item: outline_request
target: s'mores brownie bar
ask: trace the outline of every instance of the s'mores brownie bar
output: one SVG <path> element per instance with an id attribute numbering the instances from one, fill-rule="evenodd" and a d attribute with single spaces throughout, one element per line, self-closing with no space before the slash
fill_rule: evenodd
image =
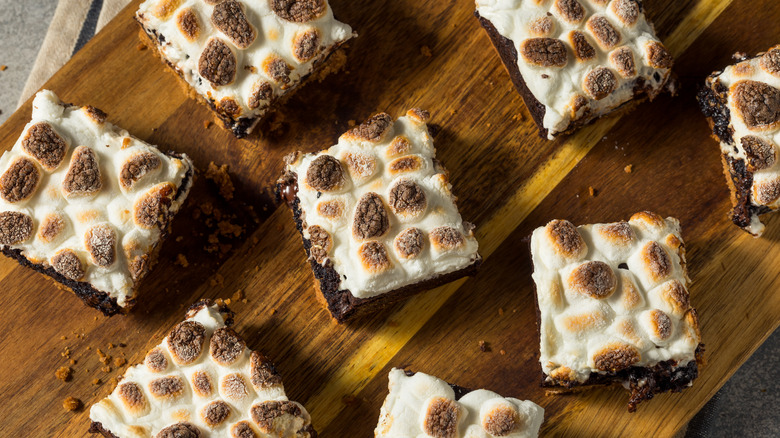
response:
<path id="1" fill-rule="evenodd" d="M 633 0 L 476 0 L 476 15 L 500 56 L 517 90 L 521 95 L 542 136 L 551 140 L 562 134 L 567 134 L 617 109 L 638 103 L 646 97 L 651 100 L 665 90 L 675 93 L 671 71 L 673 58 L 656 36 L 652 24 L 645 18 L 642 1 Z"/>
<path id="2" fill-rule="evenodd" d="M 540 334 L 540 361 L 544 375 L 543 386 L 568 390 L 583 386 L 619 383 L 630 391 L 629 412 L 635 411 L 637 404 L 659 393 L 670 391 L 677 392 L 691 385 L 698 374 L 698 365 L 703 355 L 697 312 L 690 304 L 684 247 L 678 220 L 643 211 L 633 215 L 629 221 L 576 227 L 566 220 L 554 220 L 534 231 L 531 240 Z"/>
<path id="3" fill-rule="evenodd" d="M 461 219 L 446 171 L 436 158 L 433 142 L 427 127 L 428 113 L 414 108 L 394 123 L 389 115 L 381 113 L 342 135 L 336 145 L 316 153 L 296 153 L 286 158 L 286 169 L 277 184 L 277 193 L 291 208 L 322 295 L 333 317 L 340 323 L 357 315 L 387 307 L 412 295 L 476 272 L 481 260 L 471 224 Z"/>
<path id="4" fill-rule="evenodd" d="M 448 438 L 457 437 L 480 438 L 502 437 L 517 438 L 536 438 L 543 420 L 544 409 L 532 402 L 505 397 L 485 389 L 471 390 L 449 384 L 439 378 L 421 373 L 413 373 L 395 368 L 389 372 L 389 393 L 382 407 L 378 424 L 375 430 L 375 438 L 395 438 L 418 437 Z"/>
<path id="5" fill-rule="evenodd" d="M 261 119 L 294 91 L 309 76 L 321 78 L 341 68 L 345 60 L 343 52 L 331 56 L 348 40 L 356 35 L 349 26 L 336 20 L 327 0 L 146 0 L 141 5 L 135 16 L 159 56 L 187 85 L 190 95 L 207 104 L 223 122 L 239 139 L 249 134 Z"/>
<path id="6" fill-rule="evenodd" d="M 732 209 L 729 216 L 735 224 L 755 236 L 760 236 L 765 229 L 758 216 L 780 208 L 780 165 L 777 158 L 780 141 L 780 44 L 765 52 L 751 58 L 743 54 L 734 55 L 739 62 L 709 76 L 698 95 L 699 104 L 713 131 L 713 135 L 720 143 L 720 150 L 724 171 L 731 193 Z"/>
<path id="7" fill-rule="evenodd" d="M 179 211 L 191 188 L 194 172 L 192 161 L 184 154 L 164 153 L 106 121 L 107 114 L 91 106 L 80 107 L 62 103 L 53 92 L 44 89 L 34 98 L 32 117 L 14 146 L 0 157 L 0 251 L 25 266 L 47 275 L 76 294 L 88 305 L 110 315 L 127 311 L 135 304 L 137 289 L 156 261 L 162 242 L 169 233 L 174 215 Z"/>
<path id="8" fill-rule="evenodd" d="M 143 363 L 128 368 L 118 385 L 110 395 L 92 406 L 90 410 L 91 427 L 88 432 L 99 433 L 108 438 L 144 437 L 167 438 L 249 437 L 288 438 L 317 438 L 309 414 L 301 404 L 287 399 L 281 378 L 272 363 L 261 353 L 249 350 L 240 335 L 231 328 L 233 313 L 226 307 L 204 300 L 190 307 L 184 321 L 177 324 L 160 344 L 149 351 Z"/>

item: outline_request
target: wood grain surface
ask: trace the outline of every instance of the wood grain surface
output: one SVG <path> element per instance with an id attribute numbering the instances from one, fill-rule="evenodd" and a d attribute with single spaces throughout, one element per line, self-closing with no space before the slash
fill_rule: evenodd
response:
<path id="1" fill-rule="evenodd" d="M 178 82 L 148 50 L 138 50 L 138 28 L 131 18 L 138 0 L 121 13 L 45 85 L 66 101 L 97 106 L 109 113 L 109 121 L 162 148 L 186 152 L 202 170 L 212 161 L 229 165 L 236 187 L 235 199 L 224 202 L 201 174 L 156 267 L 141 291 L 133 314 L 106 318 L 38 274 L 0 258 L 0 362 L 4 367 L 0 385 L 0 436 L 83 436 L 89 425 L 88 407 L 111 391 L 111 379 L 122 374 L 127 365 L 101 372 L 96 349 L 136 364 L 183 316 L 185 307 L 202 297 L 229 298 L 241 290 L 248 302 L 234 301 L 238 328 L 250 345 L 272 357 L 283 374 L 288 395 L 306 405 L 323 437 L 371 437 L 386 390 L 387 373 L 392 366 L 408 366 L 469 388 L 485 388 L 538 403 L 546 409 L 543 436 L 670 436 L 682 428 L 780 322 L 780 274 L 780 215 L 768 218 L 765 236 L 756 240 L 730 224 L 728 192 L 721 172 L 718 148 L 695 104 L 695 90 L 707 74 L 728 64 L 734 51 L 756 53 L 778 43 L 775 21 L 780 17 L 780 1 L 644 0 L 658 33 L 678 60 L 675 69 L 684 87 L 679 96 L 645 103 L 629 114 L 607 118 L 555 143 L 542 140 L 473 13 L 473 1 L 376 0 L 361 2 L 330 0 L 335 13 L 361 35 L 351 44 L 347 72 L 303 89 L 285 105 L 282 133 L 239 140 L 215 125 L 205 127 L 211 112 L 187 97 Z M 281 157 L 294 150 L 314 151 L 330 146 L 349 125 L 381 110 L 396 117 L 412 106 L 427 108 L 442 129 L 435 139 L 439 157 L 449 169 L 463 217 L 475 223 L 485 264 L 478 276 L 423 293 L 389 312 L 339 327 L 315 298 L 314 282 L 288 208 L 274 204 L 270 188 L 282 169 Z M 708 363 L 691 389 L 642 404 L 634 415 L 626 412 L 627 394 L 621 389 L 602 388 L 569 396 L 545 396 L 541 387 L 530 262 L 525 237 L 552 218 L 566 218 L 577 224 L 627 219 L 633 212 L 646 209 L 681 219 L 689 260 L 692 302 L 699 310 Z M 29 101 L 0 128 L 0 149 L 11 149 L 31 114 Z M 220 236 L 217 251 L 206 251 L 218 216 L 245 229 L 239 237 Z M 56 380 L 53 372 L 70 361 L 61 354 L 67 346 L 75 363 L 71 382 Z M 61 401 L 69 395 L 81 399 L 86 407 L 75 413 L 64 411 Z M 186 255 L 188 267 L 175 263 L 178 254 Z M 491 352 L 480 352 L 480 339 L 489 343 Z"/>

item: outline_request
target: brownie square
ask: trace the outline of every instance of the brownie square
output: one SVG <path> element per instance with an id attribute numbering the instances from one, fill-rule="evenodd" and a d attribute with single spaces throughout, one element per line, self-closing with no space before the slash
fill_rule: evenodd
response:
<path id="1" fill-rule="evenodd" d="M 89 432 L 99 433 L 108 438 L 136 436 L 155 437 L 276 437 L 316 438 L 317 434 L 311 424 L 310 415 L 300 403 L 288 400 L 281 377 L 271 362 L 261 353 L 248 349 L 243 338 L 231 328 L 233 313 L 225 306 L 204 300 L 191 306 L 186 315 L 186 319 L 175 326 L 161 343 L 148 352 L 143 363 L 128 368 L 118 385 L 110 395 L 92 406 L 90 410 L 91 426 Z"/>
<path id="2" fill-rule="evenodd" d="M 690 386 L 698 374 L 698 363 L 703 352 L 697 313 L 690 303 L 684 246 L 678 220 L 646 212 L 634 214 L 628 222 L 575 226 L 564 220 L 554 220 L 534 231 L 530 240 L 539 317 L 540 361 L 543 372 L 543 385 L 554 392 L 586 386 L 619 383 L 630 391 L 629 412 L 635 411 L 637 404 L 662 392 L 677 391 Z"/>
<path id="3" fill-rule="evenodd" d="M 185 82 L 191 96 L 208 105 L 238 139 L 246 136 L 268 112 L 277 107 L 309 77 L 320 79 L 344 66 L 345 58 L 343 51 L 335 53 L 345 42 L 356 35 L 349 26 L 336 20 L 327 0 L 237 0 L 183 2 L 179 0 L 147 0 L 140 5 L 135 17 L 142 27 L 152 47 L 167 65 Z"/>
<path id="4" fill-rule="evenodd" d="M 620 108 L 627 108 L 645 98 L 653 99 L 663 91 L 675 92 L 675 82 L 672 77 L 673 58 L 656 36 L 652 24 L 646 19 L 642 3 L 637 0 L 604 0 L 596 1 L 560 0 L 540 2 L 536 0 L 477 0 L 475 13 L 500 56 L 516 88 L 521 95 L 542 136 L 551 140 L 560 135 L 567 134 Z"/>
<path id="5" fill-rule="evenodd" d="M 45 90 L 38 93 L 33 102 L 32 118 L 11 150 L 0 156 L 0 251 L 23 265 L 45 274 L 77 294 L 87 304 L 109 315 L 129 310 L 135 303 L 138 286 L 154 265 L 162 242 L 168 236 L 174 215 L 179 211 L 191 188 L 194 170 L 191 160 L 184 154 L 164 153 L 106 121 L 107 115 L 95 107 L 63 104 L 53 92 Z"/>
<path id="6" fill-rule="evenodd" d="M 472 225 L 460 218 L 446 170 L 436 158 L 433 142 L 427 128 L 428 112 L 414 109 L 394 122 L 388 114 L 381 113 L 342 135 L 336 145 L 317 153 L 296 153 L 286 158 L 286 169 L 277 184 L 277 194 L 290 205 L 322 295 L 333 317 L 341 323 L 359 314 L 385 308 L 412 295 L 475 272 L 481 261 Z"/>
<path id="7" fill-rule="evenodd" d="M 485 389 L 469 390 L 446 382 L 433 376 L 422 373 L 413 373 L 395 368 L 389 372 L 388 394 L 381 409 L 379 420 L 375 432 L 375 438 L 412 437 L 424 436 L 437 437 L 491 437 L 495 436 L 519 438 L 536 438 L 543 421 L 544 409 L 532 402 L 503 396 Z"/>
<path id="8" fill-rule="evenodd" d="M 780 209 L 780 167 L 777 163 L 778 147 L 780 143 L 780 45 L 751 58 L 743 54 L 735 55 L 738 62 L 710 75 L 698 95 L 699 104 L 713 131 L 713 135 L 720 143 L 720 150 L 724 171 L 731 194 L 732 208 L 729 216 L 737 226 L 757 237 L 763 233 L 764 227 L 758 216 Z"/>

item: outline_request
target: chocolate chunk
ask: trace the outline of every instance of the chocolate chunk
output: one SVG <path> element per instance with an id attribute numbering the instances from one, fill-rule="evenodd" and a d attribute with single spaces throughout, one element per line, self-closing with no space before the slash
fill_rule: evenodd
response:
<path id="1" fill-rule="evenodd" d="M 194 389 L 196 393 L 202 397 L 207 397 L 211 395 L 213 390 L 213 386 L 212 381 L 208 373 L 204 371 L 198 371 L 193 373 L 192 380 L 192 384 Z"/>
<path id="2" fill-rule="evenodd" d="M 578 23 L 584 18 L 584 14 L 585 12 L 583 6 L 576 0 L 556 0 L 555 4 L 555 8 L 558 14 L 566 21 L 573 24 Z"/>
<path id="3" fill-rule="evenodd" d="M 603 262 L 599 261 L 590 261 L 579 266 L 570 273 L 569 280 L 569 286 L 575 291 L 581 294 L 597 299 L 602 299 L 607 298 L 615 292 L 617 284 L 616 276 L 610 266 Z"/>
<path id="4" fill-rule="evenodd" d="M 653 335 L 661 341 L 667 340 L 672 335 L 672 324 L 671 320 L 667 314 L 660 310 L 655 309 L 650 312 L 650 316 L 653 327 Z"/>
<path id="5" fill-rule="evenodd" d="M 11 211 L 0 212 L 0 245 L 13 245 L 25 242 L 32 236 L 33 228 L 33 219 L 29 216 L 23 213 Z"/>
<path id="6" fill-rule="evenodd" d="M 418 216 L 427 208 L 427 198 L 424 190 L 420 185 L 413 181 L 406 179 L 401 179 L 391 188 L 388 200 L 390 206 L 396 214 L 407 216 Z"/>
<path id="7" fill-rule="evenodd" d="M 370 155 L 359 153 L 346 153 L 344 159 L 351 175 L 354 179 L 361 180 L 366 180 L 372 176 L 373 176 L 376 171 L 377 165 L 376 159 Z"/>
<path id="8" fill-rule="evenodd" d="M 172 204 L 176 192 L 176 188 L 171 182 L 165 182 L 154 187 L 145 194 L 139 198 L 134 207 L 134 215 L 135 223 L 144 228 L 151 229 L 156 227 L 162 230 L 166 227 L 169 219 L 169 209 Z"/>
<path id="9" fill-rule="evenodd" d="M 47 214 L 42 221 L 38 233 L 38 237 L 42 242 L 50 243 L 56 240 L 64 230 L 66 224 L 64 218 L 58 213 Z"/>
<path id="10" fill-rule="evenodd" d="M 282 84 L 283 90 L 290 83 L 290 79 L 289 75 L 292 71 L 292 67 L 287 62 L 280 58 L 272 55 L 262 62 L 263 68 L 266 74 L 279 84 Z"/>
<path id="11" fill-rule="evenodd" d="M 106 268 L 111 266 L 116 260 L 116 248 L 117 238 L 116 233 L 112 227 L 108 224 L 101 224 L 91 227 L 85 234 L 85 246 L 91 257 L 92 262 L 98 266 Z"/>
<path id="12" fill-rule="evenodd" d="M 611 3 L 610 7 L 617 17 L 625 24 L 630 26 L 636 23 L 641 13 L 640 7 L 636 0 L 616 0 Z"/>
<path id="13" fill-rule="evenodd" d="M 102 180 L 101 173 L 96 154 L 92 149 L 85 146 L 80 146 L 75 149 L 71 159 L 70 165 L 62 184 L 63 190 L 68 198 L 75 196 L 86 196 L 93 195 L 100 191 L 102 187 Z"/>
<path id="14" fill-rule="evenodd" d="M 617 79 L 610 69 L 603 67 L 598 67 L 587 74 L 584 80 L 583 88 L 591 97 L 597 100 L 600 100 L 610 95 L 616 87 L 617 83 Z"/>
<path id="15" fill-rule="evenodd" d="M 356 239 L 363 240 L 382 236 L 389 230 L 389 219 L 383 202 L 381 198 L 378 194 L 371 192 L 367 192 L 359 200 L 356 209 L 353 222 L 353 234 Z"/>
<path id="16" fill-rule="evenodd" d="M 211 16 L 211 20 L 214 26 L 231 39 L 238 48 L 245 49 L 253 43 L 256 38 L 256 32 L 254 28 L 247 20 L 242 4 L 234 0 L 225 0 L 215 6 Z"/>
<path id="17" fill-rule="evenodd" d="M 597 40 L 602 47 L 606 49 L 611 49 L 621 42 L 621 35 L 604 16 L 592 16 L 587 23 L 587 27 Z"/>
<path id="18" fill-rule="evenodd" d="M 780 89 L 771 86 L 765 83 L 749 80 L 742 80 L 732 87 L 732 97 L 735 107 L 742 117 L 746 125 L 750 129 L 758 130 L 774 128 L 780 121 Z"/>
<path id="19" fill-rule="evenodd" d="M 168 366 L 168 362 L 165 356 L 159 348 L 155 346 L 147 355 L 145 359 L 145 364 L 148 369 L 153 372 L 158 373 L 162 372 L 166 370 Z"/>
<path id="20" fill-rule="evenodd" d="M 253 90 L 248 102 L 248 107 L 251 109 L 256 109 L 262 107 L 264 108 L 268 106 L 270 101 L 273 97 L 273 89 L 270 83 L 264 81 L 256 84 L 253 88 Z"/>
<path id="21" fill-rule="evenodd" d="M 231 327 L 222 327 L 215 330 L 210 341 L 210 355 L 215 361 L 222 365 L 229 365 L 235 362 L 243 352 L 246 345 L 244 340 Z"/>
<path id="22" fill-rule="evenodd" d="M 414 155 L 410 155 L 396 159 L 389 164 L 389 168 L 392 174 L 396 174 L 401 173 L 412 172 L 422 168 L 423 164 L 419 156 Z"/>
<path id="23" fill-rule="evenodd" d="M 407 228 L 396 236 L 394 243 L 395 250 L 400 257 L 405 258 L 413 258 L 420 254 L 423 248 L 424 242 L 424 234 L 419 228 Z"/>
<path id="24" fill-rule="evenodd" d="M 130 411 L 137 412 L 142 411 L 146 406 L 146 400 L 140 386 L 134 382 L 125 382 L 120 384 L 118 393 L 119 397 Z"/>
<path id="25" fill-rule="evenodd" d="M 651 41 L 646 47 L 648 59 L 650 66 L 661 69 L 670 69 L 673 64 L 673 57 L 660 42 Z"/>
<path id="26" fill-rule="evenodd" d="M 553 220 L 546 225 L 546 232 L 553 241 L 555 247 L 555 251 L 567 258 L 578 258 L 587 251 L 587 246 L 576 228 L 571 222 L 564 220 Z"/>
<path id="27" fill-rule="evenodd" d="M 780 180 L 774 179 L 773 180 L 765 181 L 754 185 L 753 195 L 755 200 L 758 205 L 773 205 L 780 197 Z"/>
<path id="28" fill-rule="evenodd" d="M 348 132 L 350 135 L 360 139 L 372 142 L 380 142 L 388 132 L 389 133 L 393 124 L 392 118 L 387 113 L 380 113 L 373 116 Z"/>
<path id="29" fill-rule="evenodd" d="M 259 426 L 262 432 L 282 436 L 286 436 L 287 429 L 285 426 L 286 421 L 275 421 L 282 417 L 289 416 L 298 418 L 298 429 L 302 428 L 303 424 L 303 413 L 298 404 L 290 401 L 268 401 L 252 406 L 250 412 L 252 420 Z M 297 430 L 293 430 L 290 432 L 296 432 Z"/>
<path id="30" fill-rule="evenodd" d="M 217 400 L 210 403 L 203 408 L 201 412 L 201 416 L 206 424 L 212 427 L 220 426 L 231 414 L 231 409 L 229 405 L 223 401 Z"/>
<path id="31" fill-rule="evenodd" d="M 193 9 L 189 8 L 185 8 L 177 15 L 177 24 L 180 31 L 189 41 L 195 41 L 199 38 L 200 32 L 200 25 L 198 17 Z"/>
<path id="32" fill-rule="evenodd" d="M 321 16 L 326 11 L 326 4 L 325 0 L 270 0 L 271 7 L 278 16 L 285 20 L 298 23 L 302 23 L 315 20 Z"/>
<path id="33" fill-rule="evenodd" d="M 18 157 L 11 165 L 0 177 L 0 195 L 6 201 L 10 203 L 15 203 L 29 199 L 35 193 L 41 178 L 41 173 L 32 160 L 24 157 Z"/>
<path id="34" fill-rule="evenodd" d="M 241 421 L 231 426 L 231 438 L 258 438 L 258 436 L 251 426 L 249 422 L 245 421 Z"/>
<path id="35" fill-rule="evenodd" d="M 67 249 L 63 249 L 56 253 L 51 260 L 51 266 L 56 272 L 68 279 L 75 281 L 81 281 L 85 274 L 85 268 L 81 260 L 73 250 Z"/>
<path id="36" fill-rule="evenodd" d="M 103 124 L 106 120 L 108 115 L 103 111 L 97 108 L 90 105 L 88 105 L 82 108 L 92 120 L 99 124 Z"/>
<path id="37" fill-rule="evenodd" d="M 749 135 L 741 138 L 740 142 L 745 151 L 747 168 L 752 172 L 772 167 L 776 161 L 776 148 L 768 141 L 760 137 Z"/>
<path id="38" fill-rule="evenodd" d="M 293 41 L 293 52 L 295 57 L 301 62 L 306 62 L 312 59 L 319 51 L 321 38 L 317 29 L 311 29 L 301 34 L 297 35 Z"/>
<path id="39" fill-rule="evenodd" d="M 30 127 L 22 141 L 22 149 L 33 157 L 47 170 L 52 171 L 59 167 L 64 158 L 68 145 L 64 138 L 55 132 L 51 125 L 45 122 L 40 122 Z"/>
<path id="40" fill-rule="evenodd" d="M 202 351 L 205 338 L 205 329 L 203 325 L 195 321 L 183 321 L 176 325 L 171 331 L 168 336 L 168 342 L 169 348 L 176 362 L 182 365 L 186 365 L 195 361 L 200 355 Z"/>
<path id="41" fill-rule="evenodd" d="M 762 69 L 775 76 L 780 76 L 780 46 L 777 46 L 764 53 L 759 62 Z"/>
<path id="42" fill-rule="evenodd" d="M 597 369 L 607 372 L 617 372 L 628 368 L 639 361 L 641 356 L 638 350 L 632 346 L 621 344 L 614 344 L 607 347 L 594 355 L 594 362 Z"/>
<path id="43" fill-rule="evenodd" d="M 276 385 L 282 384 L 282 378 L 275 368 L 272 362 L 266 357 L 257 351 L 253 351 L 251 354 L 250 366 L 251 372 L 251 383 L 258 390 L 270 387 Z"/>
<path id="44" fill-rule="evenodd" d="M 429 436 L 437 438 L 456 438 L 458 435 L 458 424 L 461 411 L 456 401 L 441 397 L 437 397 L 431 401 L 428 407 L 423 420 L 423 432 Z"/>
<path id="45" fill-rule="evenodd" d="M 149 385 L 149 389 L 152 394 L 153 395 L 160 398 L 166 398 L 170 399 L 175 398 L 181 395 L 183 390 L 183 384 L 180 378 L 173 376 L 169 376 L 167 377 L 159 378 L 152 381 Z"/>
<path id="46" fill-rule="evenodd" d="M 432 229 L 430 233 L 430 238 L 434 246 L 439 248 L 442 251 L 452 250 L 464 244 L 465 239 L 462 233 L 458 230 L 449 226 L 443 226 Z"/>
<path id="47" fill-rule="evenodd" d="M 492 436 L 499 437 L 509 435 L 523 426 L 522 422 L 519 417 L 516 411 L 508 406 L 501 406 L 495 408 L 486 414 L 482 420 L 482 428 Z"/>
<path id="48" fill-rule="evenodd" d="M 318 191 L 325 192 L 341 188 L 345 182 L 343 169 L 340 162 L 332 156 L 323 154 L 313 160 L 308 167 L 306 175 L 306 181 L 309 186 Z"/>
<path id="49" fill-rule="evenodd" d="M 120 172 L 119 180 L 122 187 L 127 190 L 131 190 L 140 179 L 154 171 L 160 169 L 162 165 L 162 161 L 156 154 L 149 152 L 141 152 L 130 157 L 121 167 Z"/>
<path id="50" fill-rule="evenodd" d="M 657 282 L 662 280 L 672 274 L 673 266 L 670 257 L 661 245 L 653 241 L 645 245 L 641 251 L 641 257 L 653 280 Z"/>
<path id="51" fill-rule="evenodd" d="M 549 36 L 553 32 L 554 28 L 554 24 L 553 20 L 549 17 L 545 16 L 546 17 L 541 17 L 533 21 L 529 24 L 529 32 L 536 36 L 541 37 Z"/>
<path id="52" fill-rule="evenodd" d="M 587 41 L 587 37 L 582 33 L 578 31 L 572 31 L 569 35 L 570 41 L 574 49 L 575 57 L 581 61 L 586 61 L 595 57 L 596 53 L 592 45 Z"/>
<path id="53" fill-rule="evenodd" d="M 198 67 L 199 74 L 211 83 L 215 87 L 231 84 L 235 80 L 237 64 L 235 55 L 231 49 L 221 40 L 215 38 L 210 40 L 206 47 L 199 58 Z"/>
<path id="54" fill-rule="evenodd" d="M 610 53 L 609 58 L 612 64 L 623 78 L 633 78 L 636 74 L 636 70 L 634 58 L 632 50 L 629 47 L 625 46 L 615 50 Z"/>
<path id="55" fill-rule="evenodd" d="M 358 250 L 361 261 L 366 270 L 372 273 L 378 273 L 386 270 L 391 267 L 391 263 L 388 257 L 386 249 L 382 243 L 375 241 L 370 241 L 363 244 Z"/>
<path id="56" fill-rule="evenodd" d="M 567 63 L 567 53 L 566 48 L 563 42 L 557 39 L 551 38 L 531 38 L 523 41 L 520 48 L 523 58 L 529 63 L 543 67 L 564 67 Z"/>
<path id="57" fill-rule="evenodd" d="M 241 375 L 242 374 L 230 374 L 222 378 L 221 386 L 223 395 L 231 400 L 240 401 L 248 394 L 246 383 Z"/>
<path id="58" fill-rule="evenodd" d="M 157 438 L 200 438 L 202 435 L 200 429 L 190 423 L 184 422 L 174 424 L 163 429 L 154 437 Z"/>

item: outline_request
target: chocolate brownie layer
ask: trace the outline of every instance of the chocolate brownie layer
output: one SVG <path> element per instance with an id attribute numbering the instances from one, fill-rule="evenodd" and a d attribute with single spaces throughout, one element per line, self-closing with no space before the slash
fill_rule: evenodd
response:
<path id="1" fill-rule="evenodd" d="M 300 203 L 296 195 L 297 187 L 294 176 L 290 175 L 286 183 L 277 183 L 275 192 L 278 202 L 285 201 L 292 210 L 296 226 L 301 235 L 305 250 L 316 279 L 319 283 L 321 293 L 333 318 L 342 323 L 361 315 L 373 313 L 379 310 L 388 308 L 414 295 L 450 282 L 462 277 L 475 275 L 482 262 L 481 256 L 471 265 L 463 269 L 446 274 L 437 276 L 431 279 L 407 286 L 388 293 L 369 298 L 356 298 L 350 291 L 339 288 L 341 282 L 339 275 L 330 263 L 320 264 L 311 256 L 311 241 L 304 237 Z"/>

